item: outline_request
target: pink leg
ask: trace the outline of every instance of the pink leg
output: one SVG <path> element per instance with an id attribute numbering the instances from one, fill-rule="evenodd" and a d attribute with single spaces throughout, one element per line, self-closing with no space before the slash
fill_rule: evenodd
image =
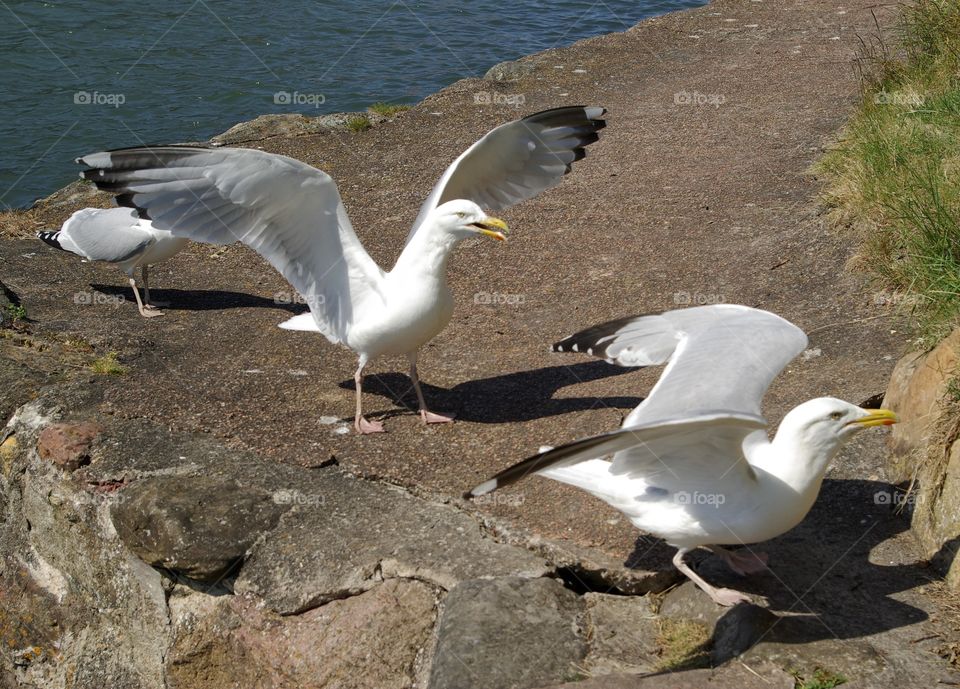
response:
<path id="1" fill-rule="evenodd" d="M 355 424 L 355 430 L 360 434 L 369 434 L 386 432 L 382 424 L 378 421 L 368 421 L 362 414 L 362 371 L 366 362 L 365 358 L 361 357 L 359 366 L 355 374 L 356 401 Z"/>
<path id="2" fill-rule="evenodd" d="M 145 306 L 142 300 L 134 278 L 130 277 L 129 281 L 134 293 L 140 315 L 147 318 L 165 315 L 161 311 L 154 309 L 145 307 Z"/>
<path id="3" fill-rule="evenodd" d="M 417 395 L 420 412 L 424 424 L 437 423 L 448 423 L 454 420 L 456 414 L 450 413 L 445 414 L 428 411 L 418 378 L 416 362 L 417 358 L 416 353 L 408 356 L 410 363 L 410 377 L 412 381 Z"/>
<path id="4" fill-rule="evenodd" d="M 710 550 L 722 558 L 733 571 L 741 576 L 758 573 L 767 569 L 768 555 L 762 552 L 755 553 L 749 550 L 740 550 L 734 551 L 728 550 L 719 546 L 709 546 Z"/>
<path id="5" fill-rule="evenodd" d="M 727 607 L 743 602 L 751 602 L 750 596 L 732 589 L 714 587 L 697 574 L 684 562 L 683 557 L 688 553 L 690 549 L 679 549 L 672 560 L 675 567 L 690 579 L 693 583 L 710 596 L 713 601 L 719 605 Z"/>
<path id="6" fill-rule="evenodd" d="M 144 264 L 141 269 L 144 293 L 143 299 L 144 301 L 144 309 L 150 311 L 156 311 L 156 315 L 161 315 L 157 306 L 164 306 L 169 304 L 163 303 L 152 304 L 150 294 L 148 276 L 148 265 Z"/>

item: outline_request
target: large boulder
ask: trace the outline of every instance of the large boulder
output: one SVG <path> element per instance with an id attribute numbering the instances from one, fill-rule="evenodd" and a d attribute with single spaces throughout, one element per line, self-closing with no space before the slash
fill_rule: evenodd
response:
<path id="1" fill-rule="evenodd" d="M 894 482 L 911 485 L 909 491 L 894 491 L 885 495 L 878 494 L 877 499 L 898 507 L 912 507 L 912 527 L 934 564 L 939 568 L 953 588 L 960 589 L 960 560 L 957 555 L 960 544 L 960 418 L 960 396 L 957 389 L 960 371 L 960 327 L 929 352 L 908 354 L 898 362 L 886 393 L 884 404 L 898 413 L 902 420 L 892 428 L 890 469 Z"/>

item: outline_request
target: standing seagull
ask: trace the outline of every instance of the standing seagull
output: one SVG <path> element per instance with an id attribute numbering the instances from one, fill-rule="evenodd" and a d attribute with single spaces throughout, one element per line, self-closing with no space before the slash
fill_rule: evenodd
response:
<path id="1" fill-rule="evenodd" d="M 803 331 L 775 314 L 743 306 L 714 305 L 620 319 L 589 328 L 554 344 L 554 351 L 581 351 L 623 366 L 668 365 L 646 400 L 630 413 L 619 430 L 581 440 L 537 454 L 505 470 L 465 494 L 467 498 L 483 495 L 535 473 L 584 489 L 624 513 L 638 529 L 659 536 L 678 549 L 672 563 L 720 605 L 730 606 L 749 598 L 736 590 L 712 587 L 683 561 L 685 554 L 699 547 L 709 547 L 740 575 L 760 571 L 766 566 L 766 555 L 749 550 L 730 551 L 720 546 L 753 544 L 773 538 L 796 526 L 812 508 L 828 465 L 844 443 L 864 427 L 894 424 L 898 418 L 887 409 L 867 410 L 834 398 L 818 398 L 797 406 L 785 416 L 771 442 L 759 405 L 772 380 L 808 343 Z M 599 458 L 612 454 L 612 461 Z"/>
<path id="2" fill-rule="evenodd" d="M 311 311 L 281 323 L 280 328 L 321 332 L 333 343 L 344 343 L 357 353 L 355 429 L 361 433 L 383 432 L 382 423 L 363 418 L 361 407 L 362 370 L 369 360 L 380 355 L 407 355 L 423 423 L 451 422 L 452 416 L 428 411 L 419 383 L 416 366 L 418 349 L 446 327 L 452 315 L 453 299 L 445 279 L 448 254 L 462 239 L 480 234 L 504 241 L 508 230 L 504 221 L 485 215 L 480 206 L 498 210 L 532 197 L 559 183 L 604 126 L 604 108 L 576 106 L 546 110 L 495 128 L 465 151 L 444 173 L 422 207 L 393 270 L 384 273 L 368 255 L 353 230 L 334 181 L 324 172 L 289 157 L 248 149 L 177 146 L 142 147 L 90 154 L 77 160 L 89 167 L 80 174 L 103 190 L 117 193 L 118 205 L 134 208 L 157 227 L 171 231 L 175 235 L 218 245 L 241 241 L 265 257 L 304 298 Z"/>
<path id="3" fill-rule="evenodd" d="M 140 218 L 135 211 L 128 208 L 99 209 L 87 208 L 75 212 L 58 231 L 37 232 L 37 237 L 53 247 L 73 253 L 89 260 L 109 262 L 116 265 L 127 274 L 138 306 L 139 313 L 144 317 L 163 316 L 163 312 L 150 303 L 148 276 L 149 265 L 167 260 L 184 248 L 189 240 L 185 238 L 175 236 L 169 231 L 156 228 L 147 220 Z M 144 296 L 142 300 L 134 276 L 134 269 L 141 267 Z"/>

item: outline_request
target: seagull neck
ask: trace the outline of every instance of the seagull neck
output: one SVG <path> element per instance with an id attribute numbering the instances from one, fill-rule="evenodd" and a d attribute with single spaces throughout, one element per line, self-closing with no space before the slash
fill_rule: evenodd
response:
<path id="1" fill-rule="evenodd" d="M 392 272 L 398 271 L 406 273 L 420 273 L 430 275 L 445 275 L 448 259 L 451 252 L 461 239 L 451 233 L 440 230 L 433 225 L 424 225 L 418 229 L 399 257 Z"/>
<path id="2" fill-rule="evenodd" d="M 765 470 L 790 486 L 799 493 L 806 493 L 812 491 L 814 496 L 819 492 L 820 485 L 830 463 L 837 453 L 840 446 L 825 439 L 812 437 L 802 428 L 795 427 L 787 418 L 781 424 L 760 465 Z"/>

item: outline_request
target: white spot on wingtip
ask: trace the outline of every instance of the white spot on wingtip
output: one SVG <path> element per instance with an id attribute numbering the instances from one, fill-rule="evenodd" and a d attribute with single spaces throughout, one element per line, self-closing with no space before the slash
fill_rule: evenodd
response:
<path id="1" fill-rule="evenodd" d="M 481 496 L 491 492 L 497 488 L 498 483 L 497 479 L 491 479 L 471 489 L 470 494 L 475 497 Z"/>
<path id="2" fill-rule="evenodd" d="M 571 348 L 571 351 L 577 352 L 579 351 L 579 347 L 577 343 L 574 343 Z"/>

